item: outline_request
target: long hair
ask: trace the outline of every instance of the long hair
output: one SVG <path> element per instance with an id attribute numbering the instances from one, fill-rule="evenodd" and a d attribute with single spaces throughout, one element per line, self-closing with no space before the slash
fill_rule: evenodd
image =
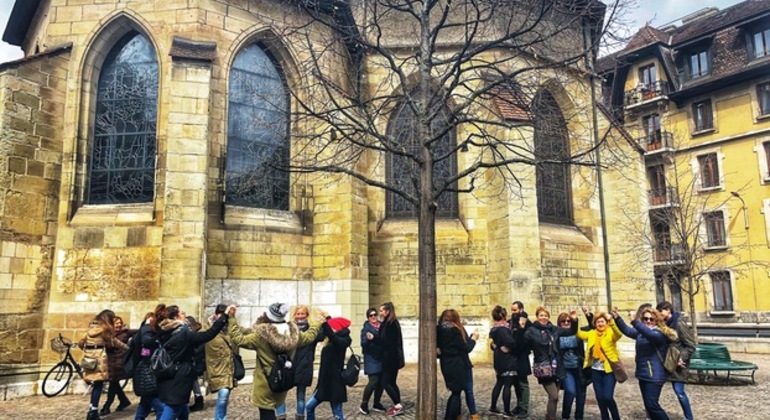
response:
<path id="1" fill-rule="evenodd" d="M 394 306 L 392 302 L 389 301 L 382 304 L 381 307 L 387 311 L 388 311 L 388 315 L 386 319 L 382 320 L 385 322 L 390 322 L 396 319 L 396 314 Z"/>
<path id="2" fill-rule="evenodd" d="M 153 320 L 151 322 L 152 329 L 156 331 L 160 323 L 166 319 L 176 319 L 180 313 L 178 305 L 173 305 L 167 306 L 162 303 L 156 306 Z"/>
<path id="3" fill-rule="evenodd" d="M 642 315 L 649 310 L 652 309 L 652 305 L 649 303 L 644 303 L 639 306 L 637 311 L 636 314 L 635 319 L 641 320 Z"/>
<path id="4" fill-rule="evenodd" d="M 93 320 L 99 323 L 103 332 L 108 340 L 114 336 L 114 320 L 116 316 L 113 310 L 105 309 L 100 312 Z"/>
<path id="5" fill-rule="evenodd" d="M 463 341 L 467 343 L 467 333 L 462 325 L 460 316 L 458 312 L 454 309 L 447 309 L 442 312 L 440 319 L 440 323 L 446 322 L 451 324 L 460 331 Z"/>

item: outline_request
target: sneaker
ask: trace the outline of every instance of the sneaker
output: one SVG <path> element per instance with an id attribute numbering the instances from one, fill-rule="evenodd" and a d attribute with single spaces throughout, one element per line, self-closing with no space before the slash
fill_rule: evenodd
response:
<path id="1" fill-rule="evenodd" d="M 120 412 L 123 411 L 132 404 L 130 401 L 125 401 L 127 402 L 120 403 L 116 409 L 116 412 Z"/>
<path id="2" fill-rule="evenodd" d="M 370 412 L 366 405 L 365 404 L 361 404 L 359 408 L 359 411 L 361 414 L 368 415 Z"/>
<path id="3" fill-rule="evenodd" d="M 401 407 L 397 406 L 392 406 L 387 412 L 387 416 L 398 416 L 404 414 L 404 410 L 402 406 Z"/>
<path id="4" fill-rule="evenodd" d="M 372 410 L 378 412 L 385 412 L 388 410 L 380 403 L 376 403 L 372 405 Z"/>
<path id="5" fill-rule="evenodd" d="M 494 407 L 488 410 L 488 413 L 492 415 L 499 415 L 503 413 L 498 409 L 499 408 Z"/>
<path id="6" fill-rule="evenodd" d="M 503 419 L 513 419 L 517 416 L 510 411 L 505 411 L 502 416 L 503 416 Z"/>
<path id="7" fill-rule="evenodd" d="M 106 407 L 104 407 L 98 411 L 101 416 L 105 416 L 110 414 L 111 412 L 110 408 Z"/>
<path id="8" fill-rule="evenodd" d="M 528 418 L 528 410 L 521 409 L 519 413 L 515 416 L 518 418 L 523 419 Z"/>

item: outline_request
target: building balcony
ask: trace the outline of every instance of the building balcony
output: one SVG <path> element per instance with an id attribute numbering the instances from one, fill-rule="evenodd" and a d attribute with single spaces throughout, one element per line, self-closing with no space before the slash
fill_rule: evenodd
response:
<path id="1" fill-rule="evenodd" d="M 668 101 L 668 95 L 670 91 L 670 84 L 666 81 L 659 81 L 649 84 L 639 84 L 636 88 L 626 91 L 624 97 L 624 104 L 627 111 L 647 105 L 656 104 L 661 101 Z"/>
<path id="2" fill-rule="evenodd" d="M 656 246 L 653 250 L 653 258 L 655 264 L 683 264 L 685 259 L 684 250 L 681 244 L 669 244 L 663 245 Z"/>
<path id="3" fill-rule="evenodd" d="M 673 145 L 674 141 L 672 133 L 665 131 L 657 131 L 637 139 L 637 143 L 645 150 L 647 155 L 648 155 L 665 151 L 669 151 L 673 150 Z"/>
<path id="4" fill-rule="evenodd" d="M 665 187 L 663 188 L 659 188 L 648 190 L 648 195 L 649 205 L 653 208 L 673 206 L 680 206 L 680 202 L 677 189 L 674 187 Z"/>

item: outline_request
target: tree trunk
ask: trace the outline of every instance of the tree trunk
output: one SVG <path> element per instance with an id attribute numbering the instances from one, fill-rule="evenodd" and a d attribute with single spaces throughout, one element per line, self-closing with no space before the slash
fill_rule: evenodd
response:
<path id="1" fill-rule="evenodd" d="M 698 342 L 698 332 L 696 316 L 695 307 L 695 298 L 697 294 L 692 292 L 695 290 L 694 285 L 694 280 L 692 275 L 688 274 L 687 278 L 689 295 L 689 306 L 691 321 L 691 327 L 694 339 L 697 344 Z"/>

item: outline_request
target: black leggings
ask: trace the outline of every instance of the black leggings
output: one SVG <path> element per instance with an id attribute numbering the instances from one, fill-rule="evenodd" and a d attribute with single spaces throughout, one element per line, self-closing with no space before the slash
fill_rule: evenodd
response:
<path id="1" fill-rule="evenodd" d="M 383 388 L 381 382 L 381 374 L 373 374 L 368 376 L 368 383 L 365 388 L 363 395 L 362 404 L 368 405 L 370 397 L 374 392 L 374 398 L 373 405 L 381 405 L 381 397 L 383 392 Z"/>
<path id="2" fill-rule="evenodd" d="M 381 380 L 383 390 L 390 396 L 395 406 L 401 403 L 400 395 L 400 391 L 397 385 L 398 368 L 384 368 L 383 370 Z"/>
<path id="3" fill-rule="evenodd" d="M 460 417 L 462 413 L 461 404 L 461 391 L 452 391 L 450 396 L 447 401 L 447 405 L 444 420 L 456 420 Z"/>
<path id="4" fill-rule="evenodd" d="M 495 408 L 501 391 L 503 395 L 503 409 L 505 413 L 510 412 L 511 392 L 511 388 L 513 385 L 516 377 L 512 376 L 505 376 L 497 375 L 495 384 L 492 391 L 492 399 L 491 408 Z"/>
<path id="5" fill-rule="evenodd" d="M 119 403 L 125 405 L 126 403 L 130 403 L 130 401 L 127 397 L 123 389 L 121 388 L 119 380 L 110 380 L 109 384 L 107 396 L 104 406 L 109 409 L 117 395 Z"/>

